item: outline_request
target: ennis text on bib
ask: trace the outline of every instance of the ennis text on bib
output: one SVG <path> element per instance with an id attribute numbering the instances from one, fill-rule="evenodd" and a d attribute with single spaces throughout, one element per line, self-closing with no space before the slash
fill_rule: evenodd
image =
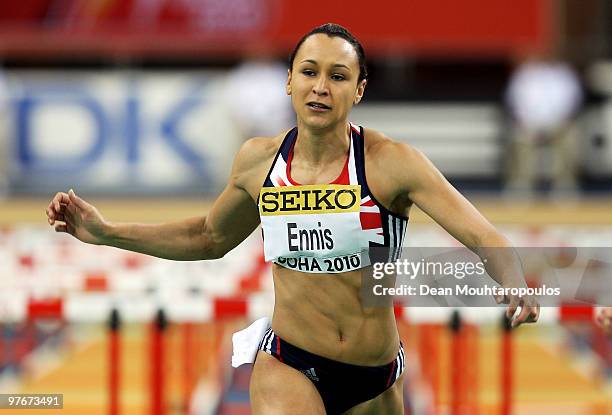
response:
<path id="1" fill-rule="evenodd" d="M 292 180 L 290 171 L 294 145 L 297 138 L 297 128 L 292 129 L 285 137 L 279 149 L 259 195 L 258 205 L 264 240 L 265 259 L 284 267 L 304 272 L 319 273 L 335 273 L 351 271 L 370 265 L 369 257 L 361 254 L 370 248 L 387 247 L 393 252 L 390 259 L 399 253 L 406 230 L 407 218 L 394 214 L 381 205 L 370 192 L 365 179 L 364 147 L 363 130 L 351 124 L 350 148 L 347 160 L 339 177 L 330 184 L 301 185 Z"/>

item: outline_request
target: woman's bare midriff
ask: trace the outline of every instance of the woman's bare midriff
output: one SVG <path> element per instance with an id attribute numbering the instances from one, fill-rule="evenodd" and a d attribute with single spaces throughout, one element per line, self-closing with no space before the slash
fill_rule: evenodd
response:
<path id="1" fill-rule="evenodd" d="M 399 339 L 392 307 L 364 307 L 360 295 L 362 272 L 358 270 L 346 273 L 332 274 L 317 274 L 300 272 L 273 265 L 275 297 L 275 307 L 272 324 L 274 332 L 287 342 L 317 355 L 342 362 L 367 366 L 375 366 L 387 364 L 397 357 L 399 345 Z"/>
<path id="2" fill-rule="evenodd" d="M 272 326 L 276 334 L 286 341 L 309 352 L 338 361 L 365 366 L 377 366 L 387 364 L 397 357 L 399 346 L 399 338 L 392 307 L 364 307 L 361 297 L 362 270 L 345 273 L 331 274 L 305 273 L 273 265 L 275 303 Z M 260 162 L 238 179 L 257 204 L 259 192 L 286 132 L 270 140 L 259 141 L 261 155 Z M 366 174 L 370 189 L 382 203 L 389 206 L 392 210 L 407 215 L 408 203 L 403 200 L 398 202 L 391 196 L 385 174 L 371 166 L 369 148 L 366 144 Z M 339 166 L 311 180 L 303 180 L 295 160 L 292 171 L 294 178 L 306 183 L 327 183 L 326 179 L 337 177 Z M 375 133 L 369 133 L 370 141 L 375 143 L 381 140 Z"/>

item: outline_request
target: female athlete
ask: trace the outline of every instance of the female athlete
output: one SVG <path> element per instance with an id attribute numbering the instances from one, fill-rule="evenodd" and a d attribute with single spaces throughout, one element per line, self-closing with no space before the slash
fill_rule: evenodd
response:
<path id="1" fill-rule="evenodd" d="M 48 224 L 87 243 L 102 244 L 174 260 L 200 260 L 221 258 L 262 224 L 265 256 L 273 265 L 275 306 L 270 330 L 262 338 L 252 374 L 250 392 L 253 414 L 403 414 L 402 389 L 404 359 L 392 308 L 363 307 L 360 295 L 361 269 L 368 265 L 357 255 L 363 247 L 401 247 L 410 206 L 417 205 L 458 240 L 477 253 L 484 247 L 507 247 L 510 243 L 450 184 L 421 152 L 371 129 L 357 127 L 347 120 L 351 109 L 362 100 L 367 81 L 364 51 L 357 39 L 340 25 L 328 24 L 313 29 L 299 41 L 291 56 L 286 88 L 297 117 L 297 127 L 274 137 L 259 137 L 248 140 L 237 153 L 228 183 L 206 216 L 158 225 L 111 223 L 105 220 L 96 208 L 71 191 L 58 193 L 47 207 Z M 499 300 L 507 303 L 509 317 L 522 307 L 512 324 L 537 321 L 540 306 L 531 298 L 507 297 Z M 502 285 L 515 284 L 500 273 L 492 276 Z"/>

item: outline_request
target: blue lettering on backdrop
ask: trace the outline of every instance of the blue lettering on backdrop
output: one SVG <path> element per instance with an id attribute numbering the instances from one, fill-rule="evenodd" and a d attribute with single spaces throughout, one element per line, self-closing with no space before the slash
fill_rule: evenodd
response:
<path id="1" fill-rule="evenodd" d="M 63 82 L 25 83 L 24 93 L 15 100 L 16 116 L 17 161 L 20 165 L 20 170 L 24 175 L 49 174 L 62 176 L 78 172 L 81 179 L 88 169 L 108 153 L 110 147 L 119 145 L 124 148 L 117 154 L 124 154 L 127 165 L 134 166 L 141 162 L 142 158 L 141 152 L 147 148 L 145 142 L 156 138 L 161 140 L 192 169 L 199 184 L 206 186 L 212 183 L 211 172 L 207 171 L 208 164 L 205 156 L 188 144 L 186 135 L 181 131 L 182 122 L 190 115 L 204 104 L 205 82 L 201 79 L 195 79 L 186 85 L 185 92 L 179 91 L 170 99 L 175 102 L 158 119 L 144 119 L 141 109 L 143 102 L 139 93 L 140 83 L 134 79 L 126 79 L 124 91 L 123 104 L 118 106 L 109 104 L 93 94 L 86 77 L 83 83 L 75 82 L 68 84 Z M 36 134 L 45 134 L 33 128 L 37 116 L 57 106 L 78 108 L 91 117 L 86 121 L 92 123 L 93 138 L 88 137 L 93 144 L 80 154 L 68 156 L 41 154 L 36 151 Z M 52 135 L 61 137 L 61 133 L 54 131 Z M 133 174 L 137 170 L 131 169 L 129 174 Z"/>
<path id="2" fill-rule="evenodd" d="M 53 88 L 27 89 L 21 99 L 17 101 L 16 108 L 17 148 L 19 161 L 23 167 L 37 171 L 54 171 L 62 173 L 73 172 L 85 168 L 99 158 L 103 152 L 108 136 L 109 126 L 104 111 L 99 103 L 82 89 L 65 87 L 60 89 Z M 33 136 L 31 124 L 37 112 L 44 111 L 46 107 L 59 105 L 74 105 L 86 110 L 92 116 L 92 120 L 96 124 L 94 142 L 87 151 L 77 157 L 42 157 L 36 153 L 32 147 Z"/>
<path id="3" fill-rule="evenodd" d="M 193 85 L 185 97 L 177 103 L 175 107 L 171 109 L 168 115 L 161 121 L 161 132 L 164 139 L 174 150 L 200 174 L 204 174 L 204 159 L 190 148 L 181 138 L 179 131 L 180 123 L 185 115 L 192 111 L 202 104 L 203 84 Z"/>
<path id="4" fill-rule="evenodd" d="M 140 122 L 141 124 L 140 109 L 140 103 L 137 94 L 137 83 L 133 80 L 129 80 L 128 83 L 126 103 L 125 119 L 124 123 L 125 129 L 125 134 L 127 149 L 127 160 L 130 165 L 133 165 L 137 163 L 139 158 L 139 138 L 141 133 Z"/>

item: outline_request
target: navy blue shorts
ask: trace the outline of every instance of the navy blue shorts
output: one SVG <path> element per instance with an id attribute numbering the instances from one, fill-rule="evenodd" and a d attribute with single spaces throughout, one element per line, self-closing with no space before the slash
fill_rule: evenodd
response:
<path id="1" fill-rule="evenodd" d="M 400 342 L 400 348 L 397 358 L 384 366 L 360 366 L 337 361 L 319 356 L 301 349 L 283 340 L 274 333 L 272 329 L 268 329 L 260 344 L 259 349 L 273 356 L 278 360 L 301 372 L 310 379 L 317 389 L 323 401 L 327 415 L 333 415 L 340 414 L 361 403 L 374 398 L 389 388 L 405 369 L 405 358 L 403 346 Z"/>

